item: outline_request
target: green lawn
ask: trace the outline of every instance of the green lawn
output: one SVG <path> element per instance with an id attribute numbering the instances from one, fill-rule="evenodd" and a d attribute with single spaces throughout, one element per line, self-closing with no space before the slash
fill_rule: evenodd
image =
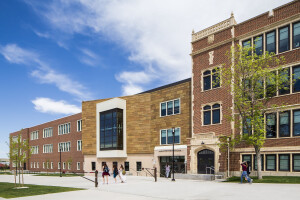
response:
<path id="1" fill-rule="evenodd" d="M 58 173 L 47 173 L 49 174 L 45 173 L 41 173 L 34 175 L 37 176 L 54 176 L 58 177 L 61 175 Z M 63 174 L 62 172 L 62 177 L 70 177 L 79 176 L 83 176 L 83 174 Z"/>
<path id="2" fill-rule="evenodd" d="M 263 176 L 263 179 L 259 180 L 258 181 L 257 177 L 250 177 L 253 179 L 253 183 L 278 183 L 295 184 L 300 184 L 300 177 L 286 176 Z M 230 177 L 224 182 L 240 182 L 240 177 Z M 245 179 L 244 182 L 246 182 Z"/>
<path id="3" fill-rule="evenodd" d="M 61 187 L 53 186 L 33 185 L 25 184 L 24 186 L 30 188 L 22 189 L 14 189 L 15 186 L 14 183 L 12 183 L 0 182 L 0 197 L 7 198 L 14 198 L 27 196 L 40 195 L 44 194 L 53 193 L 65 192 L 70 191 L 82 190 L 84 189 L 77 188 Z"/>
<path id="4" fill-rule="evenodd" d="M 12 173 L 10 172 L 0 172 L 0 175 L 12 175 Z"/>

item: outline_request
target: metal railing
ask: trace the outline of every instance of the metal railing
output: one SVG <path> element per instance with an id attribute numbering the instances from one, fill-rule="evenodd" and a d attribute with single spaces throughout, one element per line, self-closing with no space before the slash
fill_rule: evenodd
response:
<path id="1" fill-rule="evenodd" d="M 213 174 L 211 172 L 213 171 L 214 173 L 215 170 L 213 166 L 209 166 L 211 167 L 206 167 L 206 174 L 209 174 L 207 173 L 208 171 L 209 168 L 210 174 Z"/>

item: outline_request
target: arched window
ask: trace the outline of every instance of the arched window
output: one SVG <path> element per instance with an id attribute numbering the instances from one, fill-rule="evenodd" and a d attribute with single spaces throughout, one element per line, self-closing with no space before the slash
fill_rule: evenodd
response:
<path id="1" fill-rule="evenodd" d="M 219 124 L 220 122 L 220 106 L 221 108 L 220 104 L 215 104 L 211 106 L 209 105 L 207 105 L 203 107 L 203 125 L 215 124 Z"/>
<path id="2" fill-rule="evenodd" d="M 210 70 L 205 71 L 203 74 L 203 88 L 204 92 L 205 90 L 209 90 L 213 88 L 217 88 L 220 87 L 219 75 L 219 71 L 217 67 L 216 69 Z"/>

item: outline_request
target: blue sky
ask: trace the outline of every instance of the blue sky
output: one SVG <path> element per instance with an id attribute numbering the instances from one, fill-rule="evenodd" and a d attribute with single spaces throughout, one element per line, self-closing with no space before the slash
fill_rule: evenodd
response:
<path id="1" fill-rule="evenodd" d="M 81 112 L 81 102 L 85 100 L 97 99 L 134 94 L 163 85 L 191 77 L 191 59 L 189 55 L 192 30 L 198 31 L 228 18 L 233 10 L 237 22 L 239 23 L 290 1 L 291 0 L 254 0 L 250 1 L 242 0 L 213 0 L 209 1 L 199 0 L 128 0 L 124 1 L 112 0 L 108 1 L 74 0 L 51 0 L 47 1 L 33 0 L 2 0 L 0 4 L 0 85 L 1 92 L 0 107 L 0 158 L 7 157 L 8 148 L 6 144 L 9 133 L 72 114 Z"/>

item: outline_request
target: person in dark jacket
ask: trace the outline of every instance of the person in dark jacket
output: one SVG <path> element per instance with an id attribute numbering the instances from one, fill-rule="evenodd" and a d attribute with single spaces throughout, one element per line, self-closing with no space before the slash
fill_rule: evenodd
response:
<path id="1" fill-rule="evenodd" d="M 117 183 L 117 179 L 116 178 L 118 174 L 119 174 L 118 169 L 116 165 L 114 165 L 113 168 L 113 178 L 115 179 L 115 183 Z"/>

